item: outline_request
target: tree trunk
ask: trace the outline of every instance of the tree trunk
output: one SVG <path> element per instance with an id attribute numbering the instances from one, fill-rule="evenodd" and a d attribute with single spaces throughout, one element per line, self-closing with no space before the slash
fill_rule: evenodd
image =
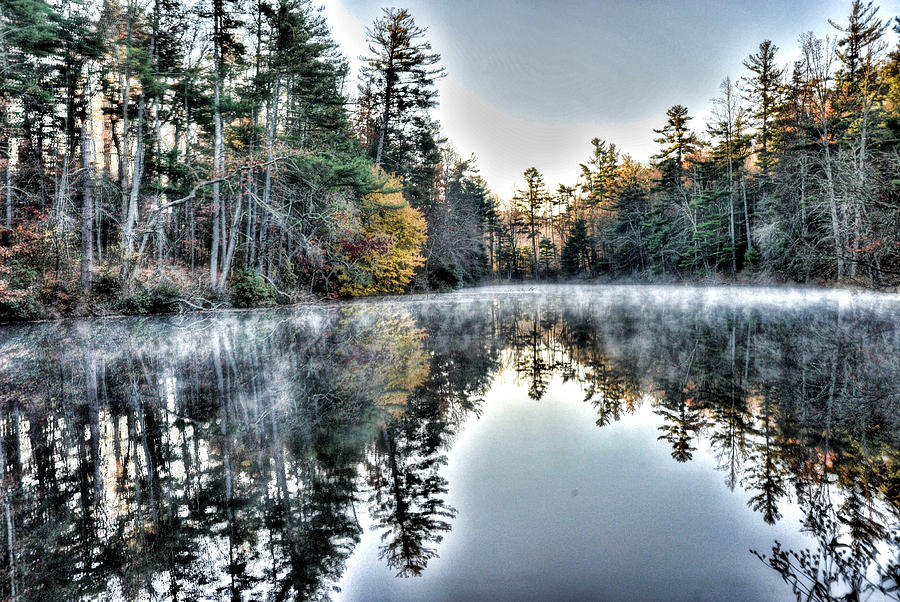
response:
<path id="1" fill-rule="evenodd" d="M 161 275 L 163 264 L 165 245 L 165 213 L 162 209 L 164 202 L 162 192 L 162 184 L 160 172 L 156 170 L 156 194 L 157 200 L 156 227 L 157 257 L 157 275 Z M 158 163 L 161 159 L 161 153 L 162 147 L 158 107 L 154 105 L 152 112 L 154 145 L 155 149 L 155 158 Z"/>
<path id="2" fill-rule="evenodd" d="M 825 152 L 825 163 L 824 168 L 826 179 L 828 200 L 837 270 L 837 280 L 839 281 L 843 278 L 844 270 L 843 249 L 840 220 L 834 182 L 831 155 L 827 138 L 827 131 L 826 129 Z"/>
<path id="3" fill-rule="evenodd" d="M 748 251 L 753 251 L 751 235 L 750 215 L 744 175 L 742 171 L 740 181 L 744 212 L 747 242 L 747 247 Z"/>
<path id="4" fill-rule="evenodd" d="M 13 199 L 12 194 L 11 160 L 12 162 L 12 138 L 9 126 L 9 107 L 5 104 L 2 108 L 2 116 L 0 116 L 0 136 L 5 144 L 4 182 L 5 184 L 5 227 L 8 231 L 12 229 Z M 2 73 L 8 73 L 8 57 L 7 48 L 4 43 L 0 48 L 2 51 Z"/>
<path id="5" fill-rule="evenodd" d="M 7 543 L 7 551 L 9 558 L 10 599 L 14 602 L 18 599 L 18 593 L 16 573 L 17 571 L 17 555 L 15 545 L 15 527 L 13 510 L 10 498 L 10 486 L 11 482 L 6 473 L 6 465 L 5 446 L 3 441 L 0 441 L 0 498 L 2 498 L 2 502 L 5 519 L 5 527 Z"/>
<path id="6" fill-rule="evenodd" d="M 386 138 L 390 113 L 390 107 L 393 100 L 393 80 L 394 76 L 393 59 L 393 49 L 391 49 L 391 55 L 389 58 L 388 65 L 385 71 L 386 82 L 383 115 L 379 135 L 378 145 L 375 160 L 376 165 L 380 166 L 382 158 L 383 150 Z"/>
<path id="7" fill-rule="evenodd" d="M 213 200 L 212 237 L 209 267 L 210 287 L 216 288 L 219 264 L 220 228 L 222 205 L 219 179 L 224 176 L 224 139 L 221 106 L 223 72 L 222 65 L 222 22 L 224 10 L 221 0 L 214 0 L 214 34 L 213 38 L 214 50 L 214 134 L 213 176 L 214 180 L 212 192 Z"/>
<path id="8" fill-rule="evenodd" d="M 7 135 L 6 140 L 6 156 L 4 172 L 5 172 L 5 203 L 6 207 L 5 216 L 5 226 L 7 230 L 12 230 L 13 205 L 12 170 L 11 166 L 12 152 L 11 136 Z"/>
<path id="9" fill-rule="evenodd" d="M 241 189 L 238 194 L 232 219 L 231 232 L 231 238 L 224 259 L 222 271 L 218 285 L 218 289 L 220 292 L 224 291 L 226 282 L 229 275 L 238 238 L 237 233 L 240 225 L 241 209 L 242 211 L 241 200 L 243 196 L 244 178 L 242 173 L 240 185 Z"/>
<path id="10" fill-rule="evenodd" d="M 119 79 L 121 94 L 120 100 L 121 108 L 121 123 L 122 133 L 120 139 L 114 135 L 114 142 L 117 142 L 119 190 L 120 194 L 120 226 L 122 237 L 120 243 L 120 249 L 122 270 L 121 277 L 123 281 L 127 281 L 126 231 L 130 213 L 130 196 L 128 190 L 128 155 L 130 148 L 130 135 L 129 102 L 131 94 L 131 69 L 130 62 L 126 61 L 124 69 L 120 74 Z M 126 42 L 126 52 L 132 41 L 132 36 L 135 7 L 133 1 L 129 0 L 128 5 L 128 22 Z"/>
<path id="11" fill-rule="evenodd" d="M 86 124 L 83 120 L 80 128 L 81 146 L 81 158 L 83 174 L 82 199 L 82 260 L 81 264 L 82 278 L 82 283 L 84 290 L 90 292 L 92 287 L 93 260 L 94 242 L 94 214 L 93 181 L 91 153 L 91 143 Z"/>
<path id="12" fill-rule="evenodd" d="M 729 121 L 728 139 L 727 147 L 728 157 L 729 198 L 729 233 L 731 244 L 732 273 L 736 274 L 737 270 L 736 251 L 736 239 L 735 216 L 733 164 L 731 148 L 731 124 Z M 731 103 L 730 94 L 727 102 Z M 730 121 L 730 103 L 729 105 L 729 119 Z"/>
<path id="13" fill-rule="evenodd" d="M 804 240 L 808 237 L 807 215 L 806 213 L 807 197 L 806 193 L 807 185 L 807 158 L 803 157 L 800 164 L 801 190 L 800 206 L 801 212 L 801 234 Z"/>
<path id="14" fill-rule="evenodd" d="M 277 69 L 274 77 L 272 97 L 270 104 L 270 110 L 267 116 L 266 146 L 267 160 L 265 168 L 263 199 L 263 210 L 269 212 L 270 208 L 272 181 L 272 170 L 274 158 L 274 144 L 277 131 L 278 113 L 278 108 L 280 92 L 280 73 Z"/>
<path id="15" fill-rule="evenodd" d="M 143 129 L 146 109 L 146 95 L 143 90 L 140 96 L 138 108 L 138 120 L 135 141 L 135 153 L 131 177 L 131 184 L 127 207 L 126 218 L 124 224 L 122 242 L 122 275 L 126 282 L 130 282 L 134 276 L 133 272 L 134 260 L 135 229 L 138 213 L 138 204 L 141 182 L 143 173 L 144 151 Z"/>

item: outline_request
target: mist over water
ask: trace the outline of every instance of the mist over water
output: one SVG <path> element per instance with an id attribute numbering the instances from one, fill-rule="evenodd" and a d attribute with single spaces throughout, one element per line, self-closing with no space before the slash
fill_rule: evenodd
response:
<path id="1" fill-rule="evenodd" d="M 896 599 L 900 565 L 900 301 L 897 296 L 836 290 L 730 287 L 560 285 L 480 288 L 449 294 L 305 306 L 291 309 L 37 324 L 0 329 L 0 505 L 0 596 L 27 599 L 505 599 L 826 599 L 854 593 L 864 599 Z"/>

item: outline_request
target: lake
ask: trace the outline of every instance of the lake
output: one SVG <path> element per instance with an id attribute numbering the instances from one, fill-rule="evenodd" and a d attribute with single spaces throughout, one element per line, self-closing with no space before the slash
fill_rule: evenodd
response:
<path id="1" fill-rule="evenodd" d="M 790 288 L 547 285 L 479 288 L 452 293 L 254 311 L 69 321 L 0 327 L 0 597 L 21 600 L 584 600 L 686 600 L 897 599 L 900 567 L 900 305 L 897 295 Z"/>

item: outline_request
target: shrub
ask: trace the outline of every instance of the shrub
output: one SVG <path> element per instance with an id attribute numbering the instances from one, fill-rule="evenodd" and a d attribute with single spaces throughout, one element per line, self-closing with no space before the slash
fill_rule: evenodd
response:
<path id="1" fill-rule="evenodd" d="M 238 273 L 237 277 L 232 283 L 232 304 L 236 307 L 267 307 L 275 304 L 275 296 L 277 292 L 273 286 L 266 282 L 262 275 L 252 270 L 244 270 Z"/>
<path id="2" fill-rule="evenodd" d="M 140 284 L 131 295 L 122 300 L 121 307 L 123 312 L 131 314 L 171 313 L 180 310 L 179 296 L 180 298 L 180 291 L 177 287 L 170 283 L 163 282 L 149 287 Z"/>
<path id="3" fill-rule="evenodd" d="M 81 291 L 74 283 L 56 280 L 45 283 L 41 288 L 39 294 L 39 302 L 45 306 L 53 308 L 64 313 L 72 311 L 81 299 Z"/>
<path id="4" fill-rule="evenodd" d="M 756 265 L 759 261 L 761 257 L 759 252 L 755 248 L 750 248 L 745 251 L 744 257 L 744 261 L 747 265 L 752 266 Z"/>
<path id="5" fill-rule="evenodd" d="M 26 295 L 15 298 L 4 298 L 0 295 L 0 322 L 14 322 L 38 319 L 42 317 L 44 313 L 44 308 L 34 296 L 30 295 Z"/>
<path id="6" fill-rule="evenodd" d="M 121 284 L 118 278 L 109 272 L 104 271 L 96 275 L 92 287 L 92 292 L 96 295 L 103 297 L 113 298 L 120 294 L 121 288 Z"/>
<path id="7" fill-rule="evenodd" d="M 437 290 L 457 289 L 463 285 L 466 274 L 460 265 L 454 262 L 444 262 L 438 261 L 429 267 L 427 278 L 429 288 Z"/>

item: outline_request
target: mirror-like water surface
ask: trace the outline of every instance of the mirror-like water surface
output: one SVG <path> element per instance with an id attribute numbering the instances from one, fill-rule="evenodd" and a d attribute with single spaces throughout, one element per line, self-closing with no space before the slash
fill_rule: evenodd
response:
<path id="1" fill-rule="evenodd" d="M 893 296 L 779 289 L 561 286 L 481 289 L 445 295 L 271 311 L 49 323 L 0 330 L 0 597 L 25 600 L 488 599 L 897 599 L 900 568 L 900 304 Z"/>

